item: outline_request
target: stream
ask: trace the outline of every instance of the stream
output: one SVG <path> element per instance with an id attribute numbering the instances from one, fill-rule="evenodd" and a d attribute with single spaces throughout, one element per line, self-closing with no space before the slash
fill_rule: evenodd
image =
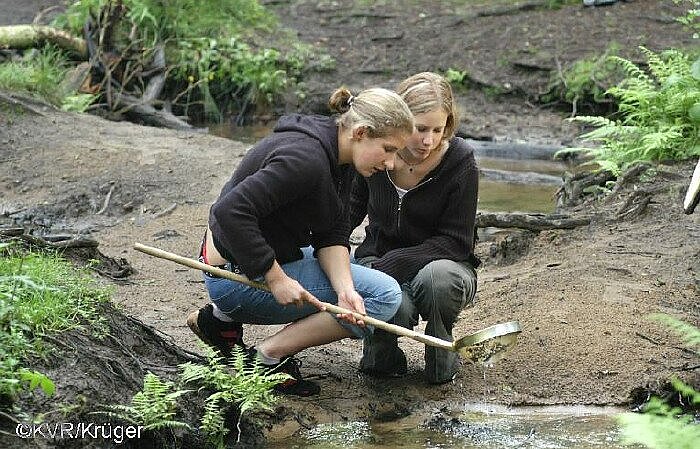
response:
<path id="1" fill-rule="evenodd" d="M 639 446 L 624 446 L 620 440 L 620 434 L 613 417 L 624 410 L 610 407 L 563 406 L 509 408 L 505 406 L 489 404 L 465 404 L 460 411 L 447 418 L 429 419 L 427 423 L 419 422 L 418 413 L 397 421 L 385 422 L 369 422 L 361 421 L 320 424 L 281 441 L 270 440 L 265 447 L 269 449 L 385 449 L 392 448 L 415 449 L 506 449 L 510 448 L 591 449 L 602 448 L 606 449 L 639 448 Z"/>

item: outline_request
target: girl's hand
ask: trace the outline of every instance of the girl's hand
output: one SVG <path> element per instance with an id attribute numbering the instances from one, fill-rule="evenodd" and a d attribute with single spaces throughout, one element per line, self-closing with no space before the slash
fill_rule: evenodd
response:
<path id="1" fill-rule="evenodd" d="M 325 310 L 325 306 L 314 296 L 309 292 L 296 280 L 286 275 L 279 265 L 275 262 L 272 268 L 265 274 L 266 283 L 268 287 L 278 303 L 282 305 L 296 304 L 299 307 L 303 306 L 306 301 L 322 311 Z"/>
<path id="2" fill-rule="evenodd" d="M 338 293 L 338 306 L 358 313 L 362 315 L 366 315 L 366 312 L 363 299 L 354 289 L 346 291 L 342 291 Z M 338 314 L 337 317 L 344 320 L 350 324 L 357 325 L 361 327 L 365 326 L 364 321 L 355 317 L 353 314 Z"/>
<path id="3" fill-rule="evenodd" d="M 276 280 L 272 284 L 268 283 L 268 286 L 278 303 L 282 305 L 296 304 L 298 307 L 302 307 L 306 301 L 321 310 L 325 310 L 325 308 L 318 299 L 305 289 L 295 280 L 285 275 L 285 278 Z"/>

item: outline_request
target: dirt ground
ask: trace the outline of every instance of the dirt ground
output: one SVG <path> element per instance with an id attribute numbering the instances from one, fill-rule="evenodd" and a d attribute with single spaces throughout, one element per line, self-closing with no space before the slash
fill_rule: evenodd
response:
<path id="1" fill-rule="evenodd" d="M 401 344 L 409 358 L 409 374 L 401 379 L 374 379 L 357 373 L 361 344 L 353 340 L 302 352 L 303 371 L 322 384 L 321 397 L 309 399 L 284 398 L 282 421 L 272 429 L 271 438 L 281 438 L 310 423 L 344 419 L 390 419 L 433 410 L 458 408 L 464 402 L 494 402 L 506 404 L 628 404 L 637 388 L 658 388 L 674 373 L 697 384 L 698 355 L 685 350 L 676 335 L 646 316 L 661 311 L 700 326 L 700 214 L 682 215 L 681 203 L 694 163 L 659 166 L 649 180 L 637 182 L 606 202 L 590 202 L 573 212 L 593 217 L 591 225 L 571 231 L 544 231 L 531 237 L 529 245 L 513 263 L 503 264 L 488 255 L 509 241 L 479 243 L 478 251 L 487 261 L 480 270 L 477 305 L 463 312 L 453 333 L 459 337 L 500 321 L 519 320 L 524 328 L 515 351 L 491 369 L 463 365 L 455 381 L 442 386 L 428 386 L 421 376 L 423 345 L 404 339 Z M 246 150 L 247 144 L 198 133 L 149 128 L 35 106 L 35 112 L 0 101 L 0 225 L 19 223 L 39 234 L 89 234 L 100 242 L 100 250 L 111 257 L 127 259 L 137 272 L 124 281 L 104 281 L 115 284 L 114 301 L 121 310 L 168 334 L 179 346 L 197 351 L 196 340 L 185 324 L 185 316 L 208 301 L 199 273 L 132 250 L 135 241 L 193 257 L 205 226 L 208 208 Z M 383 2 L 378 6 L 349 9 L 341 2 L 274 1 L 266 2 L 306 39 L 337 58 L 336 71 L 313 74 L 307 83 L 311 94 L 305 103 L 286 107 L 313 111 L 315 98 L 327 96 L 331 85 L 391 85 L 409 72 L 466 67 L 474 77 L 514 90 L 511 96 L 494 97 L 474 88 L 460 93 L 465 112 L 462 130 L 473 137 L 565 144 L 575 138 L 577 129 L 562 122 L 568 113 L 535 106 L 531 100 L 547 85 L 549 74 L 529 66 L 552 67 L 602 50 L 614 39 L 626 50 L 644 44 L 655 50 L 690 43 L 689 35 L 671 20 L 679 10 L 668 2 L 635 0 L 595 9 L 574 5 L 557 10 L 525 9 L 506 14 L 496 13 L 494 2 L 465 9 L 448 2 L 426 7 L 417 2 Z M 628 220 L 617 220 L 614 215 L 636 187 L 654 190 L 645 214 Z M 278 327 L 245 326 L 246 341 L 251 344 L 274 332 Z M 13 2 L 0 2 L 0 18 L 11 17 Z"/>

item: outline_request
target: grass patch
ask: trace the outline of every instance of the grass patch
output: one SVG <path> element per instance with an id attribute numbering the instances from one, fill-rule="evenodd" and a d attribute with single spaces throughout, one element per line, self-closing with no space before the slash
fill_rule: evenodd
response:
<path id="1" fill-rule="evenodd" d="M 63 95 L 57 88 L 63 79 L 69 64 L 67 56 L 63 52 L 52 46 L 46 46 L 38 50 L 27 52 L 21 60 L 7 62 L 0 65 L 0 89 L 23 92 L 37 95 L 57 105 L 62 103 Z"/>
<path id="2" fill-rule="evenodd" d="M 64 331 L 86 324 L 94 327 L 97 332 L 103 331 L 104 322 L 96 310 L 98 304 L 109 300 L 110 290 L 99 286 L 86 272 L 76 269 L 67 261 L 53 253 L 26 253 L 7 243 L 0 243 L 0 322 L 0 396 L 12 398 L 22 390 L 39 386 L 48 392 L 44 386 L 50 386 L 40 374 L 24 369 L 23 362 L 30 356 L 42 356 L 42 336 Z"/>

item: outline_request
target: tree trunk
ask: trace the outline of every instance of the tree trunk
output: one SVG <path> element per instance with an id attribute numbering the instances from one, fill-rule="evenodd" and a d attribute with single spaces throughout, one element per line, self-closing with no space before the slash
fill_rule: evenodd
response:
<path id="1" fill-rule="evenodd" d="M 33 48 L 48 42 L 68 51 L 84 60 L 88 58 L 87 46 L 85 40 L 75 37 L 64 31 L 54 28 L 46 26 L 30 25 L 13 25 L 0 27 L 0 48 L 5 49 L 22 49 Z"/>

